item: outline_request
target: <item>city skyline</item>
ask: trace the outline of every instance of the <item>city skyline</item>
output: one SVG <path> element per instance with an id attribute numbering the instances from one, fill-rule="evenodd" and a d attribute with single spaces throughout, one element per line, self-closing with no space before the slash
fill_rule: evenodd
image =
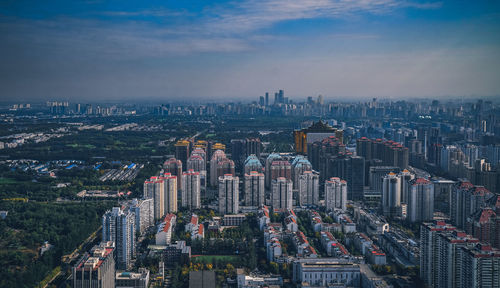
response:
<path id="1" fill-rule="evenodd" d="M 432 1 L 308 1 L 294 2 L 278 0 L 270 1 L 247 0 L 242 2 L 220 1 L 198 3 L 177 3 L 149 2 L 147 6 L 139 2 L 104 3 L 97 1 L 33 3 L 18 1 L 0 5 L 1 74 L 2 100 L 42 101 L 56 99 L 85 102 L 100 101 L 174 101 L 231 100 L 252 101 L 268 91 L 272 93 L 281 87 L 291 99 L 303 99 L 320 94 L 331 100 L 381 98 L 385 99 L 499 97 L 500 89 L 496 76 L 499 71 L 499 4 L 490 2 Z"/>

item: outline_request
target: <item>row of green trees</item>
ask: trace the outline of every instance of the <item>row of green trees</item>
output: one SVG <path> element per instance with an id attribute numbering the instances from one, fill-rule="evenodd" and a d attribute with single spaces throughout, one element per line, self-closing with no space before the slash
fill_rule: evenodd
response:
<path id="1" fill-rule="evenodd" d="M 71 252 L 94 231 L 100 226 L 102 214 L 114 204 L 109 202 L 95 202 L 63 204 L 31 202 L 25 203 L 19 202 L 1 201 L 0 210 L 10 211 L 5 220 L 0 220 L 0 271 L 0 287 L 33 287 L 57 266 L 60 265 L 62 256 Z M 52 249 L 40 256 L 39 248 L 46 241 L 53 245 Z"/>

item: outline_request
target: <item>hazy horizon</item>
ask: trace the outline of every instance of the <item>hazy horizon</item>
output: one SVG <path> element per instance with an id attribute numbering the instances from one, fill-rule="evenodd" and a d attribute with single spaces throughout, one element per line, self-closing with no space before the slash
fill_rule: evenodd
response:
<path id="1" fill-rule="evenodd" d="M 17 1 L 0 4 L 0 98 L 1 102 L 61 100 L 80 102 L 144 101 L 159 102 L 255 101 L 269 91 L 271 100 L 278 89 L 284 89 L 286 96 L 296 101 L 322 94 L 326 100 L 343 102 L 375 98 L 396 100 L 420 98 L 449 100 L 484 98 L 496 100 L 500 95 L 500 3 L 488 1 L 398 1 L 394 0 L 356 1 L 313 0 L 305 1 L 290 1 L 282 0 L 206 1 L 199 3 L 148 1 L 147 5 L 141 1 L 58 1 Z"/>

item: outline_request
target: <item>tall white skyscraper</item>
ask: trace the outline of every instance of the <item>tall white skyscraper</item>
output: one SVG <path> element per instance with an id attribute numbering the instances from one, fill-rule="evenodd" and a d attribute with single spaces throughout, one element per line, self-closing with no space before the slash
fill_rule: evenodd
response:
<path id="1" fill-rule="evenodd" d="M 310 171 L 304 171 L 303 174 L 298 177 L 298 201 L 300 206 L 307 206 L 314 205 L 319 206 L 319 175 Z"/>
<path id="2" fill-rule="evenodd" d="M 401 195 L 401 203 L 405 203 L 408 204 L 408 198 L 409 186 L 410 186 L 409 182 L 413 179 L 415 178 L 415 174 L 414 174 L 410 172 L 406 169 L 405 169 L 399 173 L 398 176 L 401 180 L 400 181 L 401 189 L 400 187 Z"/>
<path id="3" fill-rule="evenodd" d="M 280 155 L 276 153 L 271 153 L 267 158 L 265 164 L 265 184 L 266 188 L 270 188 L 271 186 L 271 168 L 272 162 L 282 159 Z"/>
<path id="4" fill-rule="evenodd" d="M 113 209 L 108 211 L 103 215 L 102 224 L 102 241 L 112 241 L 116 243 L 116 249 L 117 265 L 119 269 L 128 269 L 131 265 L 131 260 L 135 255 L 135 235 L 136 231 L 135 224 L 135 214 L 127 209 L 123 210 L 119 207 L 113 207 Z"/>
<path id="5" fill-rule="evenodd" d="M 306 171 L 312 171 L 312 166 L 310 162 L 305 158 L 301 155 L 298 155 L 292 162 L 292 175 L 293 187 L 298 190 L 299 185 L 299 181 L 300 175 L 301 175 Z"/>
<path id="6" fill-rule="evenodd" d="M 272 188 L 271 199 L 272 205 L 274 209 L 293 209 L 292 204 L 293 190 L 292 192 L 293 185 L 292 181 L 283 177 L 278 177 L 277 179 L 273 180 L 271 184 Z"/>
<path id="7" fill-rule="evenodd" d="M 219 214 L 237 214 L 239 209 L 239 177 L 232 176 L 231 174 L 227 174 L 219 177 L 218 184 L 218 189 L 219 195 L 218 199 L 219 203 Z"/>
<path id="8" fill-rule="evenodd" d="M 134 199 L 132 200 L 129 206 L 130 211 L 135 214 L 135 221 L 136 231 L 142 234 L 146 231 L 147 228 L 154 225 L 154 200 L 151 198 L 147 199 L 140 199 L 142 200 Z"/>
<path id="9" fill-rule="evenodd" d="M 153 199 L 153 210 L 154 220 L 158 220 L 165 214 L 164 205 L 164 181 L 159 179 L 159 177 L 154 176 L 144 182 L 144 189 L 143 193 L 144 193 L 143 197 L 146 199 Z"/>
<path id="10" fill-rule="evenodd" d="M 410 184 L 408 194 L 407 218 L 410 222 L 414 222 L 427 221 L 433 220 L 434 206 L 434 185 L 430 181 L 423 178 L 417 178 L 409 182 Z"/>
<path id="11" fill-rule="evenodd" d="M 222 176 L 223 175 L 218 175 L 218 170 L 217 172 L 218 164 L 221 160 L 226 158 L 226 155 L 224 151 L 220 150 L 216 150 L 212 155 L 210 162 L 210 185 L 212 186 L 216 186 L 218 182 L 218 176 Z"/>
<path id="12" fill-rule="evenodd" d="M 347 182 L 337 177 L 333 177 L 325 181 L 325 199 L 326 209 L 332 211 L 336 209 L 346 210 L 347 198 Z"/>
<path id="13" fill-rule="evenodd" d="M 391 172 L 383 177 L 382 188 L 382 211 L 385 216 L 394 217 L 400 216 L 401 212 L 401 178 L 393 172 Z"/>
<path id="14" fill-rule="evenodd" d="M 244 191 L 245 193 L 245 206 L 259 206 L 265 204 L 265 191 L 264 184 L 265 178 L 264 174 L 256 171 L 252 171 L 244 175 L 245 187 Z"/>
<path id="15" fill-rule="evenodd" d="M 177 207 L 177 192 L 178 194 L 177 187 L 178 189 L 177 182 L 177 176 L 174 176 L 169 173 L 166 173 L 159 179 L 164 181 L 164 214 L 173 213 L 177 212 L 178 208 Z"/>
<path id="16" fill-rule="evenodd" d="M 182 207 L 186 207 L 189 209 L 199 209 L 201 206 L 201 199 L 200 176 L 200 172 L 196 172 L 192 169 L 183 173 L 182 178 L 183 176 L 183 184 L 182 195 L 181 199 Z"/>

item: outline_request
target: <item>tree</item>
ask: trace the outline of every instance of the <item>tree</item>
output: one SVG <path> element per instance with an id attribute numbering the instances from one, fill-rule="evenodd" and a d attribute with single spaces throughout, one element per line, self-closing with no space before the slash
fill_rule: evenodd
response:
<path id="1" fill-rule="evenodd" d="M 271 267 L 271 273 L 276 274 L 280 273 L 279 272 L 279 267 L 277 263 L 276 262 L 272 262 L 272 261 L 269 263 Z"/>

